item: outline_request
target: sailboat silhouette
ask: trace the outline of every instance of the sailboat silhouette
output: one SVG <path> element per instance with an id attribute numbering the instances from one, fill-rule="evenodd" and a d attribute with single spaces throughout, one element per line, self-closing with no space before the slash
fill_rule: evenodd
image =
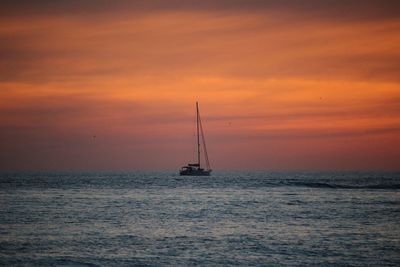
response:
<path id="1" fill-rule="evenodd" d="M 182 167 L 180 171 L 180 175 L 199 176 L 208 176 L 210 175 L 212 170 L 211 171 L 205 140 L 204 133 L 201 121 L 198 102 L 196 102 L 196 112 L 197 146 L 197 163 L 190 163 L 187 165 Z M 205 169 L 201 167 L 201 150 L 200 148 L 201 144 L 202 144 L 205 157 L 205 161 L 206 167 Z M 200 135 L 201 137 L 201 143 L 200 140 Z"/>

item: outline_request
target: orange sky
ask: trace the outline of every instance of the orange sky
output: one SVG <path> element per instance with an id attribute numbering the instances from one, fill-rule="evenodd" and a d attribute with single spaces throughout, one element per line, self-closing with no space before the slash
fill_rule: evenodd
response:
<path id="1" fill-rule="evenodd" d="M 18 5 L 12 2 L 0 5 L 0 170 L 97 170 L 177 169 L 195 157 L 193 139 L 195 101 L 199 101 L 211 164 L 214 169 L 317 170 L 400 170 L 400 18 L 399 5 L 391 1 L 349 1 L 345 4 L 328 1 L 284 1 L 280 4 L 267 1 L 173 1 L 108 1 L 71 3 L 67 1 L 39 1 L 34 3 L 21 1 Z"/>

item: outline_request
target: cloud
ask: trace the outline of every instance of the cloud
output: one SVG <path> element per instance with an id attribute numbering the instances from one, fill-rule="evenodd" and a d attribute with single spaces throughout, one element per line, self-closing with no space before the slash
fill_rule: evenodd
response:
<path id="1" fill-rule="evenodd" d="M 400 25 L 399 21 L 366 22 L 360 23 L 330 21 L 317 23 L 290 18 L 283 20 L 278 14 L 268 10 L 268 17 L 258 14 L 237 14 L 205 13 L 193 11 L 187 13 L 176 12 L 151 14 L 139 17 L 116 14 L 110 16 L 93 18 L 66 16 L 57 17 L 49 16 L 28 20 L 6 20 L 8 25 L 0 29 L 0 49 L 2 57 L 0 64 L 0 80 L 5 81 L 25 81 L 38 82 L 97 79 L 107 77 L 129 77 L 149 75 L 184 76 L 198 75 L 209 76 L 239 76 L 259 78 L 286 78 L 291 77 L 317 79 L 384 80 L 398 81 L 398 67 L 399 51 L 395 44 L 399 42 L 397 35 Z"/>
<path id="2" fill-rule="evenodd" d="M 343 140 L 352 140 L 358 145 L 368 139 L 379 140 L 373 150 L 363 145 L 363 152 L 391 151 L 383 140 L 390 140 L 396 149 L 399 120 L 399 39 L 400 21 L 395 14 L 398 8 L 397 2 L 323 1 L 102 1 L 59 1 L 21 2 L 2 2 L 0 25 L 0 89 L 1 158 L 6 159 L 9 154 L 15 155 L 0 167 L 46 165 L 46 159 L 59 168 L 73 166 L 81 168 L 88 156 L 96 160 L 97 167 L 114 166 L 129 168 L 129 158 L 142 162 L 137 167 L 146 165 L 146 160 L 159 157 L 158 166 L 166 166 L 161 157 L 166 156 L 170 165 L 180 164 L 190 147 L 195 101 L 200 101 L 204 125 L 211 146 L 218 151 L 220 167 L 230 165 L 223 151 L 237 151 L 257 162 L 274 155 L 264 148 L 275 144 L 277 150 L 306 155 L 311 148 L 317 154 L 329 153 L 324 147 L 342 147 Z M 93 133 L 101 137 L 103 146 L 96 155 L 89 147 Z M 288 165 L 298 166 L 295 156 L 288 158 Z M 43 155 L 43 160 L 36 162 L 37 154 Z M 70 159 L 63 164 L 63 154 Z M 112 157 L 100 156 L 109 153 Z"/>
<path id="3" fill-rule="evenodd" d="M 130 13 L 136 14 L 177 11 L 186 12 L 190 11 L 221 12 L 233 13 L 242 12 L 263 12 L 272 10 L 276 10 L 283 13 L 296 13 L 310 18 L 314 17 L 334 19 L 359 19 L 366 20 L 388 18 L 397 18 L 400 8 L 398 1 L 389 0 L 383 1 L 364 1 L 358 0 L 344 1 L 335 1 L 331 0 L 325 1 L 312 0 L 288 1 L 273 1 L 257 0 L 253 1 L 239 0 L 198 1 L 192 0 L 172 0 L 168 1 L 158 0 L 148 1 L 144 0 L 128 1 L 112 1 L 102 0 L 94 2 L 90 0 L 76 1 L 55 1 L 42 0 L 40 1 L 2 1 L 1 8 L 1 16 L 8 16 L 47 15 L 61 15 L 59 14 L 77 15 L 106 14 L 112 12 L 122 13 L 126 11 Z"/>

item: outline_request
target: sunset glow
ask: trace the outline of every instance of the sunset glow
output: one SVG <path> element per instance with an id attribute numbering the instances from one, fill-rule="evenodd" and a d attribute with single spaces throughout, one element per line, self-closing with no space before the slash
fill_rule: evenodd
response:
<path id="1" fill-rule="evenodd" d="M 82 5 L 60 1 L 58 6 L 39 1 L 36 5 L 3 4 L 0 19 L 0 170 L 98 170 L 177 169 L 194 158 L 193 134 L 195 102 L 199 101 L 212 169 L 321 170 L 399 170 L 400 151 L 400 21 L 398 4 L 373 1 L 371 5 L 358 1 L 339 4 L 309 4 L 314 1 L 281 4 L 265 1 L 204 1 L 203 5 L 194 1 L 137 1 L 117 2 L 99 1 L 95 7 L 84 0 Z"/>

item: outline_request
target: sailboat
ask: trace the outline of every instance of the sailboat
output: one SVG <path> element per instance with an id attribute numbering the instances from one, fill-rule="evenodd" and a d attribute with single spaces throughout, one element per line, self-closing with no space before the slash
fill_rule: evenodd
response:
<path id="1" fill-rule="evenodd" d="M 211 170 L 207 152 L 206 146 L 203 129 L 200 116 L 198 102 L 196 102 L 196 122 L 197 128 L 196 126 L 197 132 L 197 163 L 190 163 L 187 165 L 182 167 L 180 171 L 180 175 L 195 176 L 209 176 L 212 170 Z M 201 163 L 201 152 L 200 148 L 202 143 L 205 159 L 205 168 L 202 168 Z M 201 143 L 200 145 L 200 135 L 201 137 Z"/>

